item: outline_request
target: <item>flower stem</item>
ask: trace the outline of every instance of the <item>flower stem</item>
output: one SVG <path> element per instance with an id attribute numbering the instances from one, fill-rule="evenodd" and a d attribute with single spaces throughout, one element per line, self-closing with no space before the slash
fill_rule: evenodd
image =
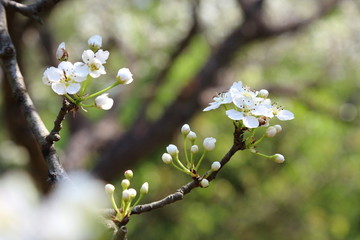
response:
<path id="1" fill-rule="evenodd" d="M 102 90 L 88 96 L 82 99 L 84 100 L 95 97 L 111 89 L 120 84 L 120 83 L 116 81 L 115 83 L 114 83 L 110 86 Z"/>
<path id="2" fill-rule="evenodd" d="M 73 103 L 77 105 L 77 103 L 71 96 L 66 93 L 65 96 L 65 97 Z"/>
<path id="3" fill-rule="evenodd" d="M 206 150 L 204 150 L 204 151 L 196 166 L 195 168 L 196 172 L 200 166 L 200 165 L 206 154 Z"/>

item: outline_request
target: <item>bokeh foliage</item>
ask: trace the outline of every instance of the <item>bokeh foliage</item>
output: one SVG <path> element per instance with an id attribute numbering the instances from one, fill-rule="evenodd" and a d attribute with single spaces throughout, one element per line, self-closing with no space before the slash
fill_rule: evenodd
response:
<path id="1" fill-rule="evenodd" d="M 280 135 L 262 142 L 259 150 L 269 154 L 280 152 L 286 156 L 286 162 L 280 165 L 247 152 L 237 153 L 208 189 L 197 189 L 176 204 L 139 216 L 133 216 L 129 225 L 129 239 L 315 239 L 319 240 L 338 239 L 360 239 L 360 211 L 358 205 L 360 198 L 360 161 L 359 95 L 360 31 L 360 6 L 354 1 L 344 1 L 335 12 L 298 33 L 280 36 L 265 42 L 259 41 L 240 53 L 219 79 L 219 87 L 204 93 L 204 107 L 215 93 L 227 89 L 232 82 L 242 80 L 245 84 L 257 89 L 266 88 L 270 90 L 270 96 L 295 113 L 295 120 L 281 124 L 284 130 Z M 146 95 L 150 77 L 165 62 L 172 47 L 184 33 L 190 17 L 187 1 L 111 1 L 66 1 L 57 7 L 46 23 L 57 43 L 65 41 L 73 57 L 80 56 L 88 37 L 94 34 L 102 35 L 111 52 L 107 76 L 115 76 L 117 69 L 126 66 L 133 70 L 135 77 L 133 86 L 112 94 L 121 94 L 119 123 L 131 124 L 140 99 Z M 238 11 L 234 11 L 234 1 L 211 1 L 201 2 L 201 17 L 204 36 L 195 39 L 184 57 L 177 61 L 155 101 L 149 108 L 147 117 L 151 119 L 159 115 L 211 51 L 211 46 L 219 42 L 241 16 Z M 25 73 L 30 91 L 49 129 L 60 105 L 59 97 L 41 83 L 42 73 L 46 66 L 36 53 L 41 49 L 37 42 L 39 37 L 35 31 L 28 31 L 23 40 L 26 44 Z M 144 200 L 158 200 L 190 180 L 162 163 L 160 158 L 165 146 L 161 146 L 158 151 L 133 168 L 139 186 L 144 181 L 150 181 L 150 193 Z M 232 144 L 232 123 L 220 109 L 214 112 L 200 112 L 189 124 L 202 137 L 212 136 L 217 138 L 217 149 L 207 157 L 208 164 L 221 158 Z M 272 22 L 291 21 L 291 16 L 306 16 L 315 9 L 311 1 L 290 1 L 270 0 L 266 9 Z M 26 154 L 7 138 L 6 131 L 2 127 L 0 143 L 2 168 L 13 166 L 12 159 L 26 159 Z M 86 115 L 95 121 L 100 118 L 101 111 L 91 110 Z M 58 147 L 65 148 L 68 133 L 66 127 Z M 173 143 L 182 142 L 174 138 Z"/>

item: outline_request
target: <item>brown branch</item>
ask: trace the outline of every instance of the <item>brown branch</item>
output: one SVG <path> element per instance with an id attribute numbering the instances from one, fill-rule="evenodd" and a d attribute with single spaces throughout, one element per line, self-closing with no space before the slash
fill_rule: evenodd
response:
<path id="1" fill-rule="evenodd" d="M 46 138 L 49 133 L 36 110 L 34 105 L 27 91 L 24 80 L 19 68 L 16 58 L 16 51 L 8 32 L 7 28 L 6 15 L 4 6 L 0 3 L 0 53 L 1 65 L 5 75 L 10 84 L 14 98 L 20 106 L 26 117 L 27 122 L 34 136 L 42 151 L 42 153 L 48 164 L 49 177 L 51 182 L 54 183 L 62 179 L 66 179 L 67 176 L 59 161 L 55 148 L 53 144 L 49 144 Z"/>
<path id="2" fill-rule="evenodd" d="M 160 208 L 178 201 L 183 199 L 185 195 L 191 192 L 195 188 L 199 187 L 199 183 L 202 178 L 198 178 L 184 185 L 173 193 L 158 201 L 153 202 L 148 204 L 140 205 L 136 206 L 132 211 L 131 214 L 139 214 Z M 235 126 L 234 135 L 233 133 L 234 139 L 233 144 L 229 151 L 223 157 L 220 162 L 222 167 L 217 171 L 214 172 L 206 178 L 210 181 L 214 180 L 219 171 L 229 162 L 232 157 L 237 151 L 246 149 L 245 143 L 243 138 L 243 134 L 246 129 L 242 129 Z"/>
<path id="3" fill-rule="evenodd" d="M 22 14 L 23 15 L 33 19 L 40 23 L 42 23 L 42 21 L 39 15 L 43 11 L 51 8 L 61 0 L 41 0 L 29 5 L 22 4 L 12 0 L 2 0 L 3 5 L 7 8 L 9 8 L 14 10 Z"/>

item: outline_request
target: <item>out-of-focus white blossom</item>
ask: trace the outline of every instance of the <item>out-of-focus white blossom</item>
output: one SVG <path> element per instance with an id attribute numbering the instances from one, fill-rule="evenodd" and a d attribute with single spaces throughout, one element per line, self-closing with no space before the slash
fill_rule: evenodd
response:
<path id="1" fill-rule="evenodd" d="M 123 179 L 121 183 L 121 185 L 123 189 L 127 189 L 130 185 L 130 181 L 127 179 Z"/>
<path id="2" fill-rule="evenodd" d="M 194 154 L 198 152 L 199 151 L 199 147 L 196 145 L 192 145 L 191 148 L 191 152 Z"/>
<path id="3" fill-rule="evenodd" d="M 126 170 L 124 173 L 125 178 L 129 180 L 133 178 L 133 171 L 131 170 Z"/>
<path id="4" fill-rule="evenodd" d="M 75 240 L 84 239 L 93 240 L 100 239 L 104 231 L 103 227 L 98 221 L 98 209 L 106 205 L 106 197 L 103 184 L 84 173 L 70 174 L 71 181 L 65 181 L 57 185 L 50 195 L 40 200 L 39 195 L 29 176 L 24 173 L 12 172 L 4 175 L 0 179 L 0 239 L 15 240 L 19 239 L 58 240 Z"/>
<path id="5" fill-rule="evenodd" d="M 197 137 L 196 133 L 192 131 L 190 131 L 187 135 L 187 139 L 189 139 L 191 141 L 195 141 Z"/>
<path id="6" fill-rule="evenodd" d="M 269 126 L 271 127 L 268 127 L 265 133 L 267 138 L 268 136 L 269 138 L 274 137 L 277 133 L 277 129 L 273 126 Z"/>
<path id="7" fill-rule="evenodd" d="M 114 193 L 115 189 L 114 185 L 110 184 L 106 184 L 105 187 L 105 191 L 108 195 L 112 195 Z"/>
<path id="8" fill-rule="evenodd" d="M 285 157 L 281 154 L 277 154 L 279 153 L 275 154 L 272 156 L 272 158 L 273 160 L 278 163 L 283 163 L 285 161 Z"/>

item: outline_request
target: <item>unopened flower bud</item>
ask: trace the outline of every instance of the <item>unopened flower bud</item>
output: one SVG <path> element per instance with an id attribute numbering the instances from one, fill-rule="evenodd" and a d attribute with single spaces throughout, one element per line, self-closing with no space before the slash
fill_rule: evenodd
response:
<path id="1" fill-rule="evenodd" d="M 273 126 L 269 126 L 271 127 L 268 127 L 265 134 L 267 135 L 265 136 L 270 138 L 273 137 L 277 134 L 277 129 Z"/>
<path id="2" fill-rule="evenodd" d="M 214 161 L 211 166 L 211 170 L 214 171 L 218 171 L 220 169 L 221 165 L 221 163 L 217 161 Z"/>
<path id="3" fill-rule="evenodd" d="M 95 52 L 102 47 L 102 37 L 99 35 L 95 35 L 91 37 L 88 40 L 89 48 Z"/>
<path id="4" fill-rule="evenodd" d="M 131 197 L 129 189 L 127 189 L 123 191 L 122 194 L 122 200 L 127 201 L 131 200 Z"/>
<path id="5" fill-rule="evenodd" d="M 200 182 L 200 186 L 203 188 L 205 188 L 209 186 L 209 181 L 206 179 L 202 179 Z"/>
<path id="6" fill-rule="evenodd" d="M 115 187 L 111 184 L 106 184 L 105 187 L 105 191 L 108 195 L 112 195 L 114 193 L 115 189 Z"/>
<path id="7" fill-rule="evenodd" d="M 188 124 L 184 124 L 181 129 L 181 133 L 186 136 L 187 135 L 190 133 L 190 126 Z"/>
<path id="8" fill-rule="evenodd" d="M 274 154 L 272 157 L 273 160 L 278 163 L 283 163 L 285 160 L 284 156 L 281 154 Z"/>
<path id="9" fill-rule="evenodd" d="M 170 164 L 172 162 L 172 158 L 170 154 L 168 153 L 164 153 L 162 156 L 162 161 L 166 164 Z"/>
<path id="10" fill-rule="evenodd" d="M 121 84 L 130 84 L 133 80 L 132 74 L 128 68 L 121 68 L 118 72 L 116 77 L 117 81 Z"/>
<path id="11" fill-rule="evenodd" d="M 277 132 L 278 133 L 279 133 L 283 130 L 282 129 L 281 125 L 278 124 L 273 126 L 276 128 Z"/>
<path id="12" fill-rule="evenodd" d="M 263 98 L 267 98 L 269 94 L 268 90 L 264 89 L 261 89 L 258 94 L 259 97 Z"/>
<path id="13" fill-rule="evenodd" d="M 188 139 L 193 142 L 193 140 L 194 142 L 197 136 L 195 132 L 191 131 L 187 134 L 187 139 Z"/>
<path id="14" fill-rule="evenodd" d="M 129 180 L 133 177 L 133 171 L 131 170 L 126 170 L 124 173 L 125 178 Z"/>
<path id="15" fill-rule="evenodd" d="M 58 47 L 56 53 L 56 58 L 60 61 L 67 61 L 69 56 L 68 53 L 67 49 L 66 51 L 65 43 L 63 41 Z"/>
<path id="16" fill-rule="evenodd" d="M 130 185 L 130 181 L 127 179 L 123 179 L 121 183 L 121 185 L 123 189 L 127 189 Z"/>
<path id="17" fill-rule="evenodd" d="M 144 195 L 148 193 L 149 187 L 149 186 L 148 182 L 146 182 L 141 186 L 140 193 Z"/>
<path id="18" fill-rule="evenodd" d="M 212 151 L 215 147 L 216 139 L 212 137 L 207 137 L 209 138 L 205 138 L 203 142 L 203 147 L 204 147 L 206 151 Z"/>
<path id="19" fill-rule="evenodd" d="M 198 152 L 199 151 L 199 147 L 196 145 L 192 145 L 191 148 L 191 152 L 194 154 Z"/>
<path id="20" fill-rule="evenodd" d="M 128 189 L 128 190 L 130 194 L 131 199 L 135 198 L 137 194 L 137 191 L 133 188 L 132 188 Z"/>
<path id="21" fill-rule="evenodd" d="M 114 101 L 113 99 L 108 97 L 109 94 L 108 93 L 104 93 L 95 98 L 95 103 L 96 107 L 100 108 L 104 110 L 110 110 L 113 105 Z"/>
<path id="22" fill-rule="evenodd" d="M 172 156 L 176 156 L 179 152 L 177 147 L 175 146 L 177 145 L 171 144 L 166 148 L 166 149 L 168 153 Z"/>

